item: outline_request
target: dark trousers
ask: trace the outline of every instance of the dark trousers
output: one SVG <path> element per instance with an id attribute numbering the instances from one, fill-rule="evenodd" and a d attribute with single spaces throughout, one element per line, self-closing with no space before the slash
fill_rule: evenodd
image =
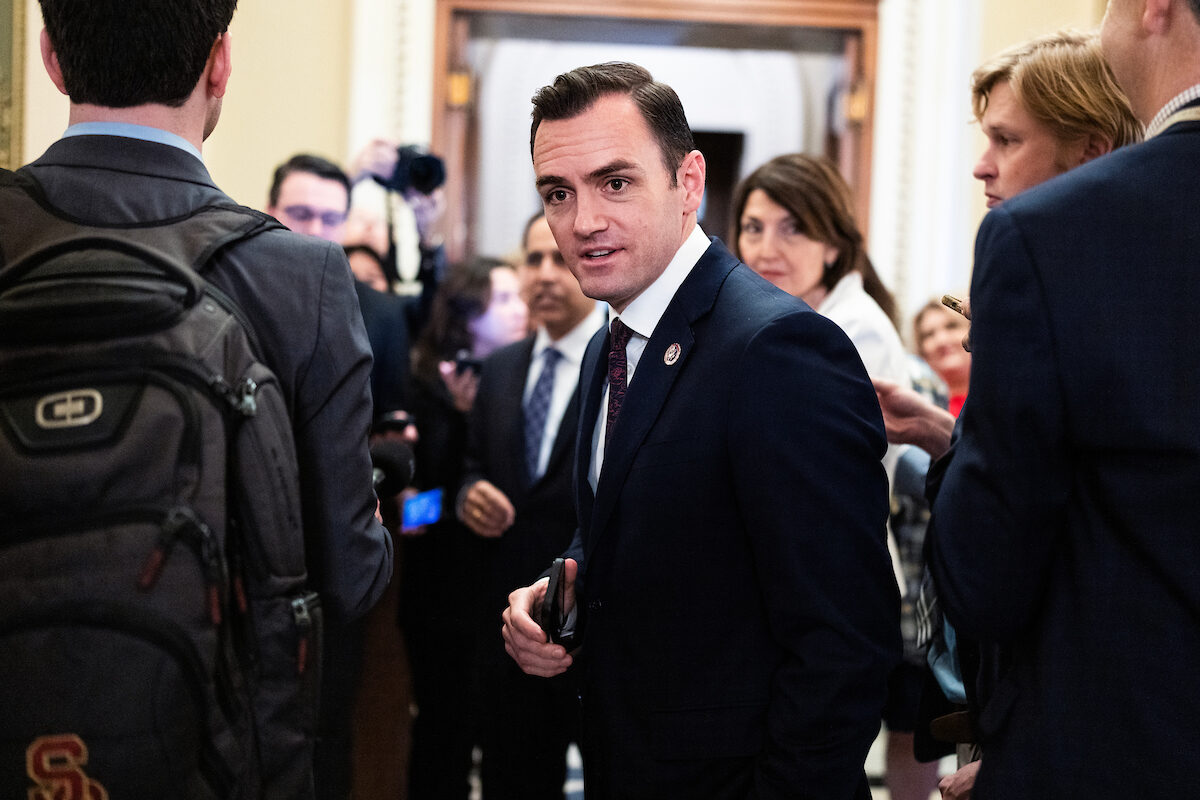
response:
<path id="1" fill-rule="evenodd" d="M 477 739 L 477 693 L 474 664 L 474 647 L 470 637 L 452 629 L 409 623 L 404 631 L 410 662 L 417 712 L 412 731 L 412 748 L 409 763 L 409 800 L 465 800 L 469 795 L 469 777 L 472 751 Z"/>
<path id="2" fill-rule="evenodd" d="M 483 663 L 482 676 L 484 719 L 482 742 L 483 757 L 481 778 L 484 800 L 563 800 L 563 788 L 566 777 L 566 750 L 572 741 L 578 742 L 579 708 L 573 673 L 549 679 L 525 675 L 496 642 L 484 642 L 482 649 L 488 654 Z M 499 640 L 499 632 L 494 630 L 490 633 Z"/>
<path id="3" fill-rule="evenodd" d="M 331 624 L 326 627 L 323 644 L 321 686 L 316 745 L 314 755 L 314 779 L 317 800 L 348 800 L 352 794 L 353 720 L 361 673 L 365 629 L 362 620 L 346 624 Z"/>

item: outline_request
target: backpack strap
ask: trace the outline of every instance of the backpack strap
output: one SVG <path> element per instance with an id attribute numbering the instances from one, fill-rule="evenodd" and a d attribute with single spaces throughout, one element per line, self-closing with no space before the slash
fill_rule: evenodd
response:
<path id="1" fill-rule="evenodd" d="M 51 204 L 38 180 L 26 173 L 0 170 L 0 219 L 20 219 L 23 224 L 6 226 L 0 232 L 0 275 L 36 254 L 85 248 L 88 239 L 124 243 L 124 249 L 134 247 L 152 254 L 154 261 L 181 263 L 200 275 L 206 272 L 214 255 L 226 247 L 282 225 L 266 214 L 228 201 L 218 201 L 200 206 L 181 216 L 137 223 L 101 224 L 76 218 Z"/>
<path id="2" fill-rule="evenodd" d="M 282 225 L 266 214 L 220 199 L 177 217 L 136 223 L 99 224 L 76 218 L 51 204 L 38 180 L 24 172 L 0 171 L 0 218 L 20 220 L 22 224 L 0 228 L 0 307 L 6 318 L 0 326 L 0 340 L 69 338 L 69 332 L 36 323 L 53 308 L 67 313 L 80 322 L 94 318 L 104 331 L 114 309 L 95 304 L 105 285 L 124 285 L 157 275 L 160 282 L 145 284 L 142 293 L 118 292 L 129 303 L 131 298 L 144 309 L 139 317 L 148 325 L 171 319 L 176 310 L 191 307 L 203 294 L 212 297 L 240 320 L 258 353 L 253 328 L 233 301 L 204 278 L 217 254 L 225 248 Z M 138 320 L 139 314 L 124 313 L 115 315 L 126 320 Z M 34 279 L 34 284 L 19 286 L 25 279 Z"/>

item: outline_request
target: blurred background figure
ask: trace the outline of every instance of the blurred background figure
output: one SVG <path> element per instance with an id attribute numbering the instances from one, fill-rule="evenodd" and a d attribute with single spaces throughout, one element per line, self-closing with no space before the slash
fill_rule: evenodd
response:
<path id="1" fill-rule="evenodd" d="M 375 418 L 405 408 L 404 394 L 408 382 L 410 347 L 424 326 L 445 258 L 441 246 L 428 244 L 445 208 L 440 189 L 432 189 L 429 197 L 409 188 L 403 196 L 414 210 L 420 235 L 420 267 L 416 276 L 421 292 L 416 298 L 393 296 L 399 278 L 395 265 L 396 256 L 389 229 L 377 213 L 363 209 L 350 210 L 350 190 L 355 181 L 396 170 L 398 147 L 383 140 L 375 140 L 355 160 L 354 179 L 330 160 L 314 154 L 298 153 L 276 168 L 269 191 L 266 211 L 292 230 L 344 245 L 356 280 L 355 287 L 374 358 L 371 382 Z"/>
<path id="2" fill-rule="evenodd" d="M 734 199 L 734 253 L 760 275 L 838 324 L 853 342 L 871 378 L 909 384 L 909 360 L 896 327 L 896 302 L 873 268 L 854 215 L 850 190 L 834 164 L 826 158 L 797 153 L 776 157 L 753 171 L 736 189 Z M 912 744 L 920 691 L 921 667 L 906 660 L 892 674 L 884 720 L 888 728 L 885 780 L 894 799 L 899 800 L 926 800 L 937 786 L 937 765 L 916 762 Z M 908 598 L 908 575 L 921 575 L 922 562 L 904 564 L 904 554 L 920 559 L 920 547 L 901 547 L 893 534 L 888 537 L 901 594 Z M 891 445 L 883 462 L 893 483 L 902 449 Z"/>
<path id="3" fill-rule="evenodd" d="M 964 349 L 963 344 L 969 330 L 969 319 L 946 307 L 938 297 L 928 301 L 913 317 L 913 342 L 917 354 L 945 385 L 948 393 L 947 407 L 951 414 L 957 417 L 967 396 L 971 364 L 970 353 Z"/>
<path id="4" fill-rule="evenodd" d="M 526 225 L 519 275 L 535 329 L 532 335 L 493 354 L 484 364 L 478 395 L 471 415 L 466 478 L 458 499 L 458 518 L 487 542 L 484 616 L 479 648 L 483 716 L 481 782 L 486 800 L 563 800 L 568 744 L 579 739 L 579 707 L 576 675 L 572 672 L 546 680 L 525 674 L 505 652 L 497 627 L 512 588 L 530 584 L 570 543 L 578 524 L 571 481 L 579 408 L 578 378 L 587 344 L 606 319 L 602 309 L 583 293 L 565 261 L 541 211 Z"/>
<path id="5" fill-rule="evenodd" d="M 416 705 L 409 773 L 409 800 L 467 800 L 472 749 L 477 742 L 479 695 L 475 671 L 476 639 L 483 611 L 484 541 L 465 527 L 455 516 L 455 493 L 462 482 L 469 416 L 474 403 L 482 361 L 497 349 L 525 337 L 529 318 L 515 269 L 504 261 L 480 257 L 452 266 L 434 298 L 429 323 L 414 348 L 409 400 L 420 434 L 415 448 L 417 472 L 412 492 L 440 492 L 438 520 L 403 529 L 400 623 L 408 650 Z"/>

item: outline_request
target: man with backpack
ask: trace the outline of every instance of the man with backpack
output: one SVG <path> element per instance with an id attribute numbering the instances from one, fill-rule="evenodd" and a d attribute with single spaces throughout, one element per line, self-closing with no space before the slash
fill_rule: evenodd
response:
<path id="1" fill-rule="evenodd" d="M 41 158 L 15 173 L 0 172 L 0 321 L 0 482 L 0 684 L 4 684 L 0 796 L 37 796 L 306 797 L 312 795 L 311 756 L 321 613 L 343 622 L 367 612 L 383 593 L 392 571 L 392 541 L 378 519 L 368 447 L 371 356 L 345 255 L 337 245 L 289 233 L 267 216 L 236 205 L 213 184 L 199 153 L 217 122 L 231 69 L 230 23 L 237 0 L 88 0 L 43 0 L 42 58 L 53 82 L 70 100 L 70 128 Z"/>

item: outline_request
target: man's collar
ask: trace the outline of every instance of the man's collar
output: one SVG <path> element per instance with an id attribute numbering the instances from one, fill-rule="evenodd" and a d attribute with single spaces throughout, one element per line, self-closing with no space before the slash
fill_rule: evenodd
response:
<path id="1" fill-rule="evenodd" d="M 624 324 L 640 336 L 650 338 L 677 291 L 711 243 L 697 223 L 661 275 L 637 297 L 618 315 Z"/>
<path id="2" fill-rule="evenodd" d="M 1145 138 L 1150 139 L 1163 131 L 1168 123 L 1168 118 L 1182 107 L 1200 99 L 1200 83 L 1191 86 L 1178 94 L 1167 103 L 1154 117 L 1147 128 Z"/>
<path id="3" fill-rule="evenodd" d="M 196 147 L 179 135 L 159 128 L 129 123 L 106 121 L 92 121 L 73 124 L 63 133 L 63 138 L 87 135 L 97 135 L 118 136 L 169 145 L 188 152 L 203 163 L 202 155 Z"/>

